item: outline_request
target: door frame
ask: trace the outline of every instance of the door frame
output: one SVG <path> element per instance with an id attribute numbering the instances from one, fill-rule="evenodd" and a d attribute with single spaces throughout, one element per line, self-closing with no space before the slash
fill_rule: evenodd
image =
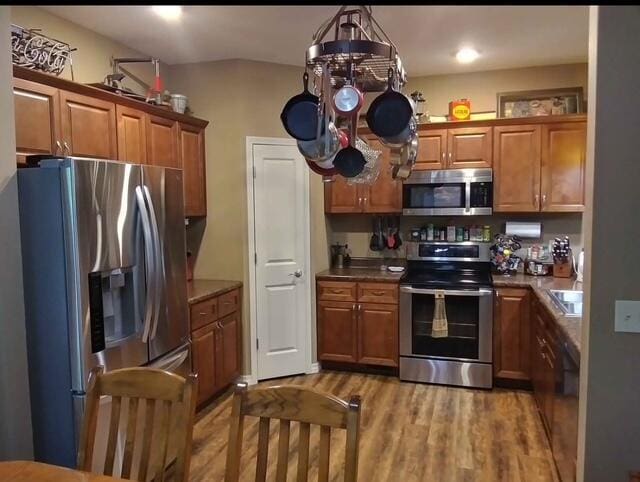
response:
<path id="1" fill-rule="evenodd" d="M 250 340 L 249 347 L 251 372 L 242 378 L 247 384 L 254 384 L 258 382 L 258 356 L 256 344 L 257 334 L 257 296 L 255 255 L 256 251 L 255 238 L 254 182 L 253 147 L 256 145 L 297 146 L 295 139 L 286 138 L 246 136 L 246 168 L 248 247 L 247 256 L 249 268 L 249 326 Z M 308 169 L 304 178 L 304 210 L 306 214 L 304 224 L 304 242 L 305 246 L 304 253 L 306 284 L 304 305 L 307 318 L 305 325 L 306 334 L 305 338 L 306 362 L 305 373 L 315 373 L 319 370 L 312 358 L 312 342 L 311 338 L 313 318 L 311 304 L 312 277 L 311 272 L 310 233 L 310 197 L 309 174 Z"/>

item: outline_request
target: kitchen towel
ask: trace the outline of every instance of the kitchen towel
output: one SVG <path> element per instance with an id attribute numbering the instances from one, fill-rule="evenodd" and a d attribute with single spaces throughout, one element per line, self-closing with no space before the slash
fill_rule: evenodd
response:
<path id="1" fill-rule="evenodd" d="M 444 290 L 436 290 L 432 329 L 432 338 L 439 338 L 448 337 L 448 324 L 446 314 Z"/>

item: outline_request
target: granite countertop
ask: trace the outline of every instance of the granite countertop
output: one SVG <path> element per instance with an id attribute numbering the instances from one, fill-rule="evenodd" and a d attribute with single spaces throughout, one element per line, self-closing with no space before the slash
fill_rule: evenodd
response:
<path id="1" fill-rule="evenodd" d="M 373 281 L 398 283 L 401 277 L 405 273 L 393 273 L 387 270 L 383 270 L 373 267 L 350 267 L 348 268 L 332 268 L 316 274 L 316 280 L 323 281 L 358 281 L 362 282 Z"/>
<path id="2" fill-rule="evenodd" d="M 242 286 L 241 281 L 221 280 L 199 279 L 195 279 L 187 283 L 188 304 L 192 304 L 207 298 L 220 295 Z"/>
<path id="3" fill-rule="evenodd" d="M 580 354 L 581 347 L 581 317 L 571 317 L 565 316 L 561 310 L 554 304 L 547 291 L 548 289 L 569 290 L 574 290 L 583 291 L 583 285 L 572 278 L 556 278 L 552 276 L 543 276 L 539 277 L 526 275 L 519 273 L 513 276 L 493 275 L 493 283 L 494 287 L 518 287 L 531 288 L 540 301 L 551 315 L 555 318 L 556 322 L 567 339 Z"/>

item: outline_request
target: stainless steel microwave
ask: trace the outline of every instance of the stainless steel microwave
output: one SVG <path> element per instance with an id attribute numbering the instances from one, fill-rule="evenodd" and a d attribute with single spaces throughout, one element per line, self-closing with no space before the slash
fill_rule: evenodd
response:
<path id="1" fill-rule="evenodd" d="M 481 169 L 465 169 L 422 171 L 413 171 L 403 184 L 403 215 L 426 215 L 430 216 L 443 215 L 492 215 L 493 195 L 493 188 L 492 169 L 488 168 Z"/>

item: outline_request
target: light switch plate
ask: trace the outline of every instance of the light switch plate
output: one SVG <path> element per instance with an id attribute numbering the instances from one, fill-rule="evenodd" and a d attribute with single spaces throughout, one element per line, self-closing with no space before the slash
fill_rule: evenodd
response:
<path id="1" fill-rule="evenodd" d="M 615 332 L 623 332 L 640 333 L 640 301 L 626 300 L 615 300 Z"/>

